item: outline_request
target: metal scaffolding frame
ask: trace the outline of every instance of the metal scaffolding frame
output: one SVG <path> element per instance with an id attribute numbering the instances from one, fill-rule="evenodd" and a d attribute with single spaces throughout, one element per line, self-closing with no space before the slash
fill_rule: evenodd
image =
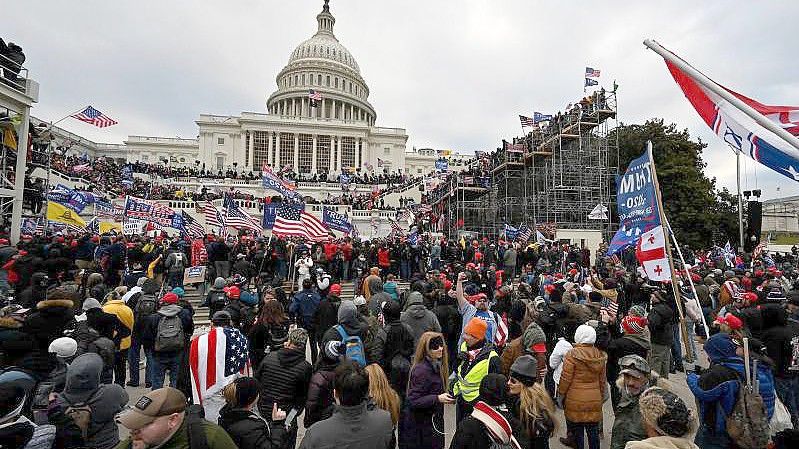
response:
<path id="1" fill-rule="evenodd" d="M 618 143 L 612 132 L 618 125 L 616 118 L 617 105 L 615 92 L 607 92 L 603 89 L 588 96 L 564 112 L 556 114 L 545 126 L 537 127 L 525 136 L 514 138 L 491 154 L 488 171 L 491 181 L 489 186 L 474 187 L 462 180 L 470 175 L 458 174 L 450 178 L 449 193 L 439 200 L 444 202 L 443 210 L 448 210 L 450 219 L 445 229 L 452 235 L 459 230 L 473 231 L 492 238 L 501 235 L 505 225 L 545 225 L 560 229 L 602 230 L 608 238 L 615 228 L 609 212 L 615 200 L 615 179 L 618 173 Z M 598 204 L 608 208 L 606 220 L 592 220 L 587 217 Z M 473 168 L 480 164 L 476 159 Z"/>
<path id="2" fill-rule="evenodd" d="M 31 105 L 38 101 L 38 84 L 29 78 L 27 70 L 15 61 L 0 55 L 0 123 L 2 130 L 0 134 L 3 138 L 0 142 L 0 217 L 4 225 L 10 227 L 10 239 L 12 244 L 16 244 L 20 235 L 23 204 L 24 181 L 27 168 L 27 147 Z M 11 142 L 11 135 L 15 141 L 16 149 L 6 144 Z"/>

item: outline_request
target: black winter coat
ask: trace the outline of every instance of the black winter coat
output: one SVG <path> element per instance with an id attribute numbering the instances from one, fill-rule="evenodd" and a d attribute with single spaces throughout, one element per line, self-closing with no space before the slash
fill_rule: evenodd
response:
<path id="1" fill-rule="evenodd" d="M 608 356 L 607 365 L 607 378 L 610 384 L 614 385 L 620 371 L 618 364 L 619 359 L 628 355 L 637 355 L 647 360 L 650 347 L 649 343 L 642 337 L 635 337 L 625 336 L 611 341 L 606 351 Z"/>
<path id="2" fill-rule="evenodd" d="M 780 378 L 793 377 L 798 374 L 794 371 L 788 371 L 791 363 L 793 348 L 791 341 L 793 338 L 799 336 L 799 324 L 792 322 L 788 324 L 787 314 L 781 306 L 770 307 L 770 305 L 763 308 L 762 312 L 763 324 L 762 341 L 766 348 L 767 354 L 775 363 L 774 373 L 775 377 Z"/>
<path id="3" fill-rule="evenodd" d="M 306 403 L 307 393 L 313 367 L 305 360 L 305 350 L 283 348 L 267 355 L 263 360 L 255 376 L 261 385 L 260 397 L 258 407 L 262 416 L 271 416 L 273 404 L 277 403 L 279 408 L 288 412 L 292 409 L 296 409 L 298 413 L 302 411 Z"/>
<path id="4" fill-rule="evenodd" d="M 335 409 L 335 402 L 333 392 L 333 382 L 335 378 L 334 370 L 337 363 L 320 365 L 319 369 L 312 375 L 308 389 L 308 394 L 306 403 L 305 414 L 303 421 L 305 428 L 309 428 L 313 423 L 329 418 L 333 413 Z"/>
<path id="5" fill-rule="evenodd" d="M 316 314 L 314 318 L 315 331 L 317 332 L 317 340 L 322 340 L 325 332 L 338 323 L 337 318 L 338 309 L 340 304 L 340 299 L 335 295 L 329 295 L 319 303 Z"/>
<path id="6" fill-rule="evenodd" d="M 55 366 L 55 362 L 51 357 L 48 350 L 50 343 L 57 338 L 64 336 L 64 331 L 74 319 L 73 302 L 68 300 L 46 300 L 38 303 L 34 312 L 23 323 L 22 331 L 29 335 L 33 339 L 34 347 L 30 359 L 31 365 L 27 367 L 33 371 L 39 376 L 43 377 L 50 373 Z"/>
<path id="7" fill-rule="evenodd" d="M 122 323 L 116 315 L 104 312 L 102 309 L 96 308 L 86 311 L 86 315 L 89 326 L 96 330 L 101 336 L 112 340 L 117 348 L 118 348 L 122 339 L 130 335 L 130 329 Z"/>
<path id="8" fill-rule="evenodd" d="M 289 330 L 289 324 L 287 320 L 280 324 L 271 324 L 260 322 L 256 323 L 250 330 L 248 336 L 250 344 L 250 353 L 252 365 L 258 367 L 268 352 L 279 350 L 287 338 Z"/>
<path id="9" fill-rule="evenodd" d="M 669 346 L 673 345 L 675 318 L 674 311 L 666 304 L 661 302 L 654 305 L 648 315 L 649 326 L 651 341 L 654 344 Z"/>
<path id="10" fill-rule="evenodd" d="M 286 434 L 285 427 L 281 422 L 271 426 L 263 419 L 251 411 L 242 409 L 232 409 L 226 404 L 219 413 L 218 424 L 228 433 L 238 449 L 280 449 L 284 447 Z"/>
<path id="11" fill-rule="evenodd" d="M 450 445 L 449 449 L 489 449 L 491 446 L 491 439 L 484 424 L 472 416 L 468 416 L 459 423 Z M 521 429 L 519 420 L 513 416 L 510 412 L 506 409 L 499 412 L 508 420 L 514 436 L 521 436 Z"/>

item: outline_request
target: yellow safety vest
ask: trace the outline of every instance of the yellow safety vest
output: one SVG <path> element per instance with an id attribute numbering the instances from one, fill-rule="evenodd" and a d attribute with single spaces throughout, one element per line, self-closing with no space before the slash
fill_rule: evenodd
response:
<path id="1" fill-rule="evenodd" d="M 473 402 L 479 395 L 479 389 L 480 383 L 484 377 L 488 374 L 490 362 L 495 357 L 499 356 L 492 348 L 488 357 L 478 362 L 467 372 L 465 376 L 461 376 L 461 367 L 463 363 L 469 363 L 465 360 L 456 370 L 456 381 L 453 387 L 453 392 L 455 396 L 460 395 L 466 402 Z M 461 351 L 467 351 L 467 344 L 463 342 L 460 348 Z"/>

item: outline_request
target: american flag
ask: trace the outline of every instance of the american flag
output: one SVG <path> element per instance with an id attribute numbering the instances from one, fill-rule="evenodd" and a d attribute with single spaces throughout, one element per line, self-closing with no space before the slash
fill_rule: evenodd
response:
<path id="1" fill-rule="evenodd" d="M 203 401 L 220 391 L 239 377 L 251 376 L 252 372 L 251 361 L 249 360 L 248 343 L 246 337 L 237 329 L 229 327 L 213 327 L 206 333 L 192 339 L 189 357 L 191 376 L 193 403 L 202 405 Z"/>
<path id="2" fill-rule="evenodd" d="M 263 227 L 259 220 L 254 218 L 240 208 L 238 206 L 230 195 L 226 195 L 223 202 L 223 207 L 226 211 L 225 223 L 227 227 L 230 227 L 238 229 L 249 229 L 259 233 L 263 233 Z"/>
<path id="3" fill-rule="evenodd" d="M 503 348 L 507 341 L 508 333 L 508 329 L 507 324 L 504 318 L 498 314 L 494 313 L 497 328 L 494 334 L 494 345 L 499 348 Z"/>
<path id="4" fill-rule="evenodd" d="M 184 211 L 182 211 L 183 223 L 183 230 L 189 237 L 194 238 L 201 238 L 205 235 L 205 231 L 204 227 L 191 216 Z"/>
<path id="5" fill-rule="evenodd" d="M 94 125 L 100 128 L 111 126 L 117 124 L 118 122 L 105 115 L 91 106 L 87 106 L 84 110 L 71 116 L 71 117 Z"/>
<path id="6" fill-rule="evenodd" d="M 314 90 L 310 90 L 309 93 L 309 98 L 312 100 L 318 101 L 322 100 L 322 96 L 320 92 Z"/>
<path id="7" fill-rule="evenodd" d="M 313 215 L 303 210 L 299 210 L 295 207 L 289 204 L 283 204 L 277 208 L 275 221 L 272 230 L 273 234 L 277 236 L 292 236 L 303 237 L 310 241 L 324 241 L 328 240 L 329 232 L 326 226 L 317 218 Z"/>
<path id="8" fill-rule="evenodd" d="M 402 236 L 406 234 L 397 221 L 389 219 L 390 224 L 392 229 L 392 234 L 393 234 L 400 236 Z"/>
<path id="9" fill-rule="evenodd" d="M 605 310 L 610 316 L 612 320 L 616 320 L 615 319 L 618 313 L 618 304 L 613 300 L 609 298 L 604 297 L 602 300 L 601 310 Z"/>
<path id="10" fill-rule="evenodd" d="M 589 67 L 586 67 L 585 72 L 585 77 L 587 78 L 596 77 L 600 77 L 600 70 Z"/>
<path id="11" fill-rule="evenodd" d="M 518 230 L 517 240 L 526 243 L 530 238 L 533 232 L 531 228 L 530 228 L 526 225 L 521 225 Z"/>
<path id="12" fill-rule="evenodd" d="M 533 118 L 520 115 L 519 116 L 520 121 L 522 127 L 533 127 L 535 123 L 534 122 Z"/>
<path id="13" fill-rule="evenodd" d="M 204 204 L 203 213 L 207 226 L 212 226 L 221 228 L 225 228 L 225 216 L 224 211 L 218 209 L 212 202 L 208 201 Z"/>

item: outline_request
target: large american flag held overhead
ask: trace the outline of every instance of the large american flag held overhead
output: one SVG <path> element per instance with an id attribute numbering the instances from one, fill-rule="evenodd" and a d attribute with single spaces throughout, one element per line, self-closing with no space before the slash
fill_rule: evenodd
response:
<path id="1" fill-rule="evenodd" d="M 254 218 L 240 208 L 238 206 L 230 195 L 226 195 L 222 205 L 226 211 L 225 222 L 225 226 L 240 229 L 249 229 L 259 233 L 263 233 L 263 228 L 259 220 Z"/>
<path id="2" fill-rule="evenodd" d="M 534 119 L 530 117 L 519 115 L 520 122 L 522 127 L 533 127 L 534 125 Z"/>
<path id="3" fill-rule="evenodd" d="M 277 236 L 286 236 L 303 237 L 311 241 L 326 241 L 329 236 L 328 228 L 317 218 L 313 215 L 303 210 L 299 210 L 295 207 L 285 203 L 277 208 L 275 221 L 272 230 L 273 234 Z"/>
<path id="4" fill-rule="evenodd" d="M 211 202 L 207 201 L 203 208 L 203 213 L 207 226 L 211 227 L 209 226 L 224 228 L 225 224 L 225 219 L 224 212 L 219 209 Z"/>
<path id="5" fill-rule="evenodd" d="M 117 124 L 118 122 L 105 115 L 91 106 L 87 106 L 84 110 L 78 113 L 71 115 L 71 117 L 94 125 L 100 128 L 111 126 Z"/>
<path id="6" fill-rule="evenodd" d="M 188 235 L 193 238 L 202 238 L 205 234 L 205 230 L 203 226 L 192 217 L 185 211 L 182 211 L 183 220 L 184 226 L 183 231 Z"/>
<path id="7" fill-rule="evenodd" d="M 239 377 L 252 376 L 252 369 L 249 357 L 247 338 L 237 329 L 228 327 L 213 327 L 209 332 L 196 337 L 192 340 L 189 356 L 193 403 L 202 405 L 203 401 L 216 393 Z"/>

